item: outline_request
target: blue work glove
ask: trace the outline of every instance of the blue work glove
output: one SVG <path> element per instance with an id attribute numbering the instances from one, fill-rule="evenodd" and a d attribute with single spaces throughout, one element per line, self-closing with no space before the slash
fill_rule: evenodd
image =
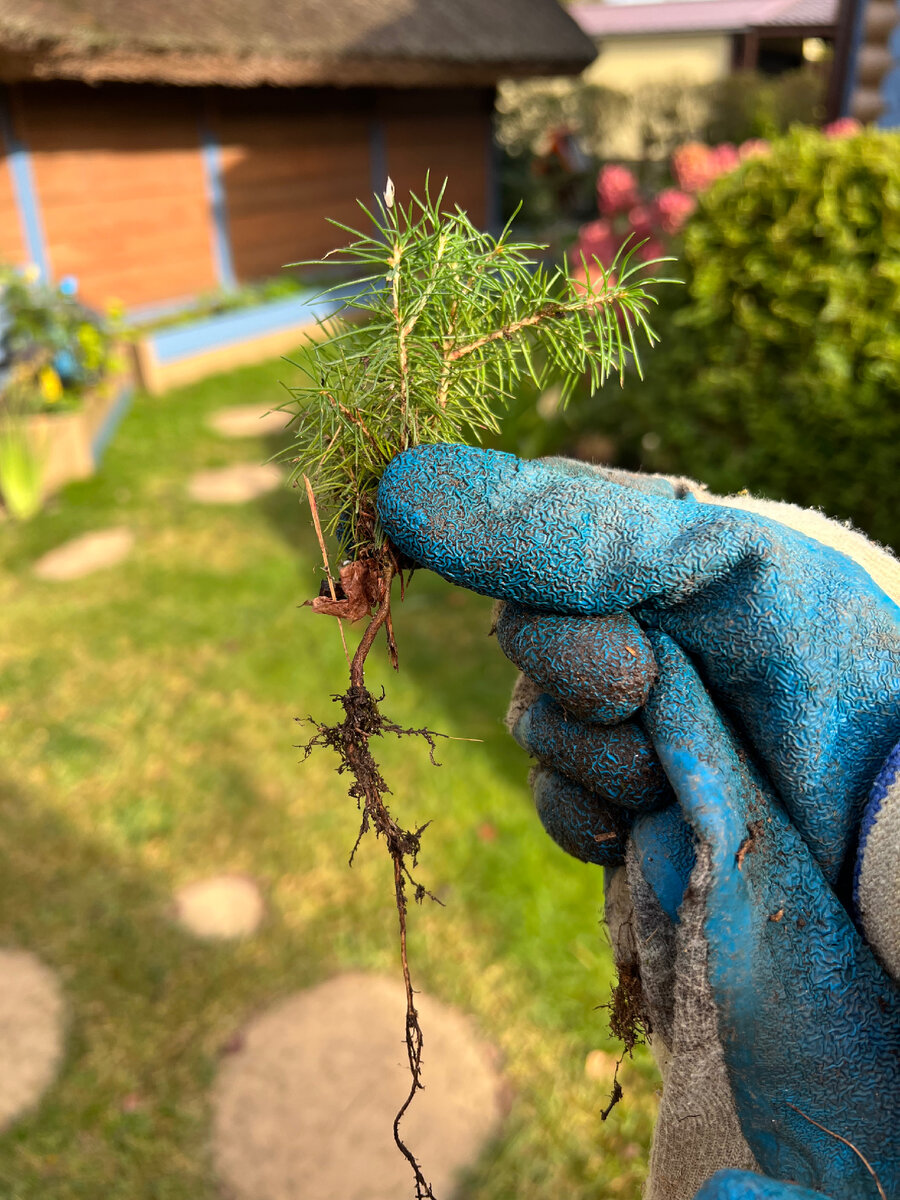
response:
<path id="1" fill-rule="evenodd" d="M 497 628 L 502 647 L 537 685 L 521 704 L 515 734 L 545 764 L 535 784 L 539 811 L 549 831 L 564 848 L 591 862 L 616 863 L 630 842 L 663 911 L 676 921 L 696 856 L 709 974 L 723 1052 L 740 1126 L 759 1165 L 771 1175 L 822 1189 L 833 1197 L 876 1196 L 876 1185 L 857 1154 L 814 1122 L 855 1143 L 893 1196 L 900 1185 L 893 1121 L 897 1095 L 898 1012 L 896 991 L 836 898 L 832 885 L 845 881 L 869 787 L 900 733 L 900 611 L 851 559 L 769 518 L 698 502 L 663 480 L 611 477 L 573 463 L 523 463 L 510 456 L 450 445 L 408 451 L 388 467 L 379 494 L 379 509 L 387 534 L 409 557 L 457 583 L 508 601 Z M 727 1190 L 709 1195 L 764 1194 Z"/>
<path id="2" fill-rule="evenodd" d="M 696 1194 L 695 1200 L 826 1200 L 823 1193 L 792 1185 L 774 1181 L 749 1172 L 730 1170 L 717 1171 L 701 1188 Z"/>

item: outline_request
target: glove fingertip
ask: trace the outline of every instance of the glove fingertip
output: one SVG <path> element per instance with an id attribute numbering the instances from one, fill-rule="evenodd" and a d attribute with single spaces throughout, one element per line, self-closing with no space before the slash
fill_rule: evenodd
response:
<path id="1" fill-rule="evenodd" d="M 658 674 L 652 648 L 641 628 L 630 614 L 625 613 L 602 617 L 577 617 L 559 613 L 551 614 L 537 613 L 514 604 L 507 604 L 499 616 L 496 628 L 498 643 L 504 654 L 539 686 L 572 713 L 587 721 L 610 725 L 626 719 L 643 707 Z"/>
<path id="2" fill-rule="evenodd" d="M 584 862 L 605 866 L 619 865 L 623 862 L 630 822 L 624 813 L 607 806 L 578 785 L 553 772 L 538 768 L 532 772 L 531 781 L 536 808 L 545 831 L 565 852 Z"/>

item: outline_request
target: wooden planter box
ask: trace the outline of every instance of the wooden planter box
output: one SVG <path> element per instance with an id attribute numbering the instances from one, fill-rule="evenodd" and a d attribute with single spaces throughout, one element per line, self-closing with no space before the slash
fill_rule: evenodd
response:
<path id="1" fill-rule="evenodd" d="M 318 322 L 333 314 L 340 306 L 338 295 L 317 301 L 311 290 L 289 298 L 206 318 L 150 333 L 135 340 L 134 350 L 137 378 L 146 392 L 157 394 L 236 367 L 262 361 L 296 350 L 305 337 L 315 332 Z"/>
<path id="2" fill-rule="evenodd" d="M 26 419 L 26 428 L 32 444 L 42 461 L 43 477 L 42 489 L 44 497 L 51 495 L 70 481 L 89 477 L 93 474 L 111 437 L 130 404 L 133 393 L 133 377 L 130 369 L 123 369 L 105 381 L 102 386 L 86 393 L 80 407 L 75 410 L 34 414 Z"/>

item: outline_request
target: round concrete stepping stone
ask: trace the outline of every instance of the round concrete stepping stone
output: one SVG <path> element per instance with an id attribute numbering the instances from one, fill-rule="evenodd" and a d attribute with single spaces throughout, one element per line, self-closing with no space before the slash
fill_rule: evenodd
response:
<path id="1" fill-rule="evenodd" d="M 277 435 L 285 431 L 287 425 L 292 418 L 290 414 L 280 411 L 270 411 L 266 406 L 252 405 L 231 406 L 220 410 L 211 415 L 209 424 L 214 431 L 227 438 L 241 438 Z"/>
<path id="2" fill-rule="evenodd" d="M 257 930 L 264 915 L 264 903 L 256 883 L 244 876 L 224 874 L 193 882 L 181 888 L 176 894 L 175 901 L 176 917 L 183 926 L 200 938 L 221 940 L 248 936 Z"/>
<path id="3" fill-rule="evenodd" d="M 64 581 L 80 578 L 101 569 L 117 564 L 130 554 L 134 543 L 134 535 L 129 529 L 113 528 L 86 534 L 66 542 L 43 555 L 33 566 L 34 575 L 43 580 Z"/>
<path id="4" fill-rule="evenodd" d="M 393 1117 L 408 1093 L 409 1079 L 404 1039 L 405 997 L 401 981 L 351 972 L 279 1002 L 249 1025 L 237 1051 L 225 1058 L 214 1088 L 213 1153 L 220 1180 L 241 1200 L 393 1200 L 413 1194 L 413 1173 L 392 1139 Z M 498 1131 L 502 1113 L 502 1081 L 495 1068 L 496 1052 L 480 1040 L 465 1015 L 425 995 L 415 997 L 424 1035 L 423 1088 L 402 1120 L 401 1133 L 438 1197 L 449 1197 L 459 1170 L 474 1163 L 483 1147 Z"/>
<path id="5" fill-rule="evenodd" d="M 273 463 L 263 464 L 238 464 L 228 467 L 200 472 L 193 477 L 189 484 L 189 493 L 194 500 L 208 504 L 236 504 L 249 501 L 272 491 L 282 485 L 283 471 Z"/>
<path id="6" fill-rule="evenodd" d="M 4 1063 L 0 1076 L 0 1129 L 4 1128 L 35 1105 L 56 1075 L 62 1054 L 63 1042 L 64 1004 L 61 990 L 55 974 L 34 955 L 26 951 L 2 949 L 0 953 L 0 1062 Z"/>

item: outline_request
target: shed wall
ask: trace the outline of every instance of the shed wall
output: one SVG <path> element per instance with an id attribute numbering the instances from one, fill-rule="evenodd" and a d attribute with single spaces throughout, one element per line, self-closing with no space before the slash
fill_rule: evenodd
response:
<path id="1" fill-rule="evenodd" d="M 214 96 L 212 124 L 220 144 L 228 228 L 235 271 L 239 280 L 250 280 L 277 273 L 284 264 L 322 256 L 335 244 L 336 232 L 325 218 L 353 224 L 359 215 L 356 199 L 371 195 L 370 116 L 351 96 L 313 90 L 308 93 L 261 89 L 250 94 L 219 93 Z"/>
<path id="2" fill-rule="evenodd" d="M 364 89 L 203 89 L 130 85 L 47 84 L 25 84 L 10 89 L 11 118 L 18 138 L 28 150 L 51 276 L 75 275 L 85 300 L 101 305 L 115 298 L 131 309 L 185 298 L 225 282 L 230 268 L 239 282 L 275 275 L 284 264 L 321 256 L 341 238 L 325 217 L 355 225 L 360 219 L 356 198 L 367 200 L 390 172 L 400 195 L 422 189 L 427 169 L 437 183 L 449 176 L 448 200 L 465 206 L 476 225 L 485 223 L 490 212 L 488 156 L 492 94 L 489 89 L 458 88 L 393 92 Z M 27 260 L 6 162 L 0 164 L 0 256 L 20 262 Z"/>
<path id="3" fill-rule="evenodd" d="M 382 96 L 380 106 L 386 153 L 386 166 L 402 199 L 411 191 L 421 193 L 427 173 L 434 191 L 448 178 L 446 200 L 465 209 L 473 223 L 483 228 L 490 218 L 489 156 L 491 143 L 492 94 L 474 92 L 436 96 L 414 91 L 407 96 Z"/>
<path id="4" fill-rule="evenodd" d="M 259 88 L 250 95 L 221 92 L 213 95 L 213 126 L 221 143 L 228 226 L 236 274 L 242 280 L 274 273 L 285 263 L 322 256 L 343 236 L 326 222 L 328 217 L 354 227 L 361 222 L 357 199 L 367 201 L 391 174 L 401 200 L 412 190 L 421 193 L 427 171 L 438 184 L 448 177 L 447 199 L 466 208 L 475 224 L 484 224 L 488 215 L 488 152 L 493 94 L 485 90 L 377 92 L 368 90 L 303 89 L 289 92 Z"/>
<path id="5" fill-rule="evenodd" d="M 198 150 L 197 96 L 174 89 L 116 86 L 90 88 L 76 85 L 28 85 L 16 90 L 13 112 L 19 135 L 31 154 L 52 276 L 75 275 L 87 300 L 102 304 L 115 299 L 130 307 L 187 296 L 215 285 L 204 166 Z"/>

